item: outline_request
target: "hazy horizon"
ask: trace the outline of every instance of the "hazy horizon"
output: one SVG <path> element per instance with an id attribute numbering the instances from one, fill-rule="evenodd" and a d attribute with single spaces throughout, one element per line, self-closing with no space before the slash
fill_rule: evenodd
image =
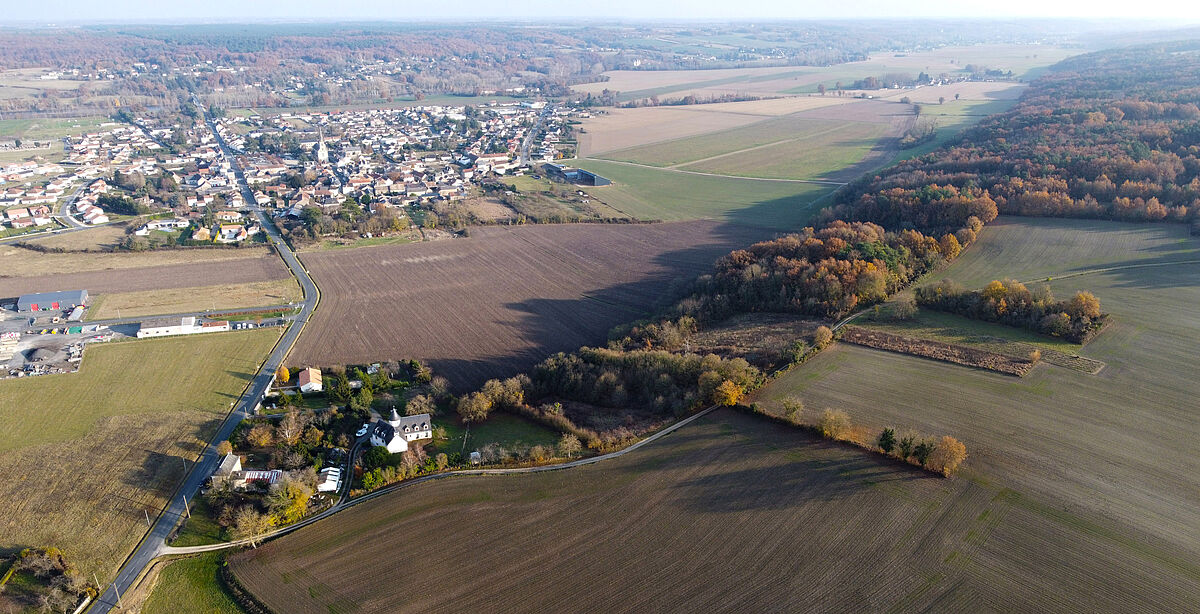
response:
<path id="1" fill-rule="evenodd" d="M 1171 21 L 1170 25 L 1181 26 L 1200 23 L 1200 2 L 1182 6 L 1176 2 L 1155 0 L 1139 3 L 1075 0 L 1046 1 L 1016 0 L 1005 2 L 917 0 L 903 4 L 881 0 L 849 0 L 839 3 L 775 0 L 744 0 L 735 3 L 719 0 L 649 3 L 636 0 L 613 0 L 603 3 L 580 3 L 568 5 L 546 0 L 530 0 L 514 6 L 480 0 L 464 0 L 453 5 L 410 1 L 362 0 L 337 4 L 312 0 L 265 0 L 251 4 L 234 0 L 213 0 L 203 3 L 167 3 L 144 0 L 113 0 L 103 3 L 74 0 L 51 0 L 10 6 L 0 21 L 5 24 L 70 25 L 89 23 L 244 23 L 289 21 L 312 22 L 359 22 L 369 20 L 395 22 L 472 22 L 496 20 L 554 22 L 603 19 L 629 21 L 770 21 L 904 19 L 1003 20 L 1025 19 L 1132 20 L 1144 23 Z"/>

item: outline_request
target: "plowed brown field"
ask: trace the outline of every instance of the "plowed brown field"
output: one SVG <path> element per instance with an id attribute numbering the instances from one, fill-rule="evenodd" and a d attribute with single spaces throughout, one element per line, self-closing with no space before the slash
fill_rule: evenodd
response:
<path id="1" fill-rule="evenodd" d="M 730 250 L 766 237 L 768 231 L 712 222 L 688 222 L 646 225 L 608 225 L 588 224 L 482 228 L 468 239 L 307 254 L 302 259 L 322 291 L 322 302 L 287 362 L 296 365 L 325 365 L 412 358 L 430 361 L 435 371 L 447 376 L 458 390 L 476 386 L 487 378 L 514 374 L 555 352 L 605 342 L 610 327 L 645 316 L 675 278 L 689 279 L 710 269 L 714 260 Z"/>
<path id="2" fill-rule="evenodd" d="M 582 468 L 522 476 L 463 477 L 409 486 L 230 559 L 236 578 L 276 611 L 297 613 L 372 612 L 1026 612 L 1188 611 L 1198 596 L 1194 562 L 1173 560 L 1178 566 L 1144 564 L 1163 552 L 1129 548 L 1084 521 L 977 480 L 946 480 L 755 417 L 723 410 L 622 458 Z"/>

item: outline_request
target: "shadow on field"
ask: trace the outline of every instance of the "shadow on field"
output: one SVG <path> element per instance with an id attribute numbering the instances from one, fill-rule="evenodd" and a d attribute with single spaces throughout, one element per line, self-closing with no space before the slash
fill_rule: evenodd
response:
<path id="1" fill-rule="evenodd" d="M 684 505 L 696 512 L 732 512 L 756 509 L 777 510 L 803 506 L 812 501 L 828 501 L 861 494 L 865 485 L 884 483 L 905 483 L 928 478 L 918 471 L 908 471 L 872 458 L 869 453 L 859 451 L 854 454 L 832 454 L 822 457 L 797 459 L 770 465 L 704 476 L 678 483 L 672 487 Z M 813 446 L 826 445 L 814 441 Z"/>
<path id="2" fill-rule="evenodd" d="M 137 490 L 157 492 L 161 495 L 168 495 L 173 489 L 175 484 L 182 480 L 189 462 L 185 458 L 156 451 L 145 449 L 140 452 L 145 454 L 140 466 L 128 470 L 123 478 L 125 484 Z M 138 453 L 130 451 L 131 456 Z"/>
<path id="3" fill-rule="evenodd" d="M 481 327 L 500 325 L 515 331 L 513 342 L 522 348 L 477 358 L 449 357 L 430 357 L 425 360 L 437 373 L 450 379 L 452 389 L 459 393 L 476 389 L 487 379 L 508 377 L 527 370 L 545 358 L 558 352 L 571 352 L 582 346 L 605 346 L 611 328 L 650 316 L 678 300 L 681 290 L 698 276 L 710 273 L 716 260 L 733 250 L 747 247 L 756 242 L 773 238 L 784 233 L 743 224 L 724 222 L 676 222 L 653 225 L 690 234 L 697 234 L 697 225 L 706 226 L 701 241 L 684 248 L 662 252 L 648 260 L 655 272 L 636 280 L 589 290 L 581 297 L 568 299 L 533 297 L 521 301 L 503 303 L 505 309 L 518 314 L 514 320 L 497 322 L 479 322 Z M 457 330 L 453 334 L 471 336 L 472 330 Z M 753 208 L 778 206 L 771 201 Z M 503 285 L 504 280 L 498 279 L 494 283 Z M 746 217 L 754 217 L 751 210 Z"/>

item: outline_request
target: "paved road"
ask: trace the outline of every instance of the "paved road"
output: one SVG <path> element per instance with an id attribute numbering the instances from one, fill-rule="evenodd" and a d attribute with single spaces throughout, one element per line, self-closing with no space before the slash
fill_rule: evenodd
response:
<path id="1" fill-rule="evenodd" d="M 89 181 L 82 184 L 76 188 L 69 198 L 65 199 L 59 207 L 58 217 L 65 220 L 72 228 L 85 228 L 87 225 L 75 219 L 70 212 L 70 208 L 78 198 L 80 194 L 86 187 L 92 183 Z"/>
<path id="2" fill-rule="evenodd" d="M 530 164 L 530 158 L 529 154 L 535 137 L 538 133 L 545 119 L 551 115 L 556 107 L 548 102 L 544 109 L 538 116 L 534 124 L 523 141 L 521 147 L 518 160 L 520 164 L 525 165 Z"/>
<path id="3" fill-rule="evenodd" d="M 299 282 L 304 294 L 302 307 L 273 350 L 263 363 L 251 382 L 169 503 L 138 546 L 121 567 L 114 581 L 103 590 L 101 597 L 88 609 L 89 614 L 106 614 L 117 605 L 118 595 L 126 592 L 155 558 L 166 549 L 165 540 L 185 512 L 184 498 L 193 500 L 201 485 L 215 469 L 219 461 L 216 452 L 216 444 L 229 438 L 239 422 L 252 414 L 273 381 L 274 375 L 305 326 L 319 300 L 319 293 L 313 281 L 262 209 L 257 206 L 240 166 L 225 142 L 217 136 L 223 155 L 233 168 L 246 202 L 252 206 L 271 242 Z M 206 118 L 212 131 L 217 134 L 212 119 L 206 112 Z"/>

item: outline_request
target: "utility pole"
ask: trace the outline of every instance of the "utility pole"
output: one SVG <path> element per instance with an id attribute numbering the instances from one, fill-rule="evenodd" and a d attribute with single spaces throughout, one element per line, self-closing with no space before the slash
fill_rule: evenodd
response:
<path id="1" fill-rule="evenodd" d="M 144 512 L 147 525 L 149 528 L 151 525 L 150 520 L 148 516 L 148 511 L 144 508 L 143 510 Z"/>
<path id="2" fill-rule="evenodd" d="M 182 495 L 183 500 L 185 507 L 186 518 L 190 519 L 190 508 L 187 501 L 186 496 L 187 495 Z"/>

